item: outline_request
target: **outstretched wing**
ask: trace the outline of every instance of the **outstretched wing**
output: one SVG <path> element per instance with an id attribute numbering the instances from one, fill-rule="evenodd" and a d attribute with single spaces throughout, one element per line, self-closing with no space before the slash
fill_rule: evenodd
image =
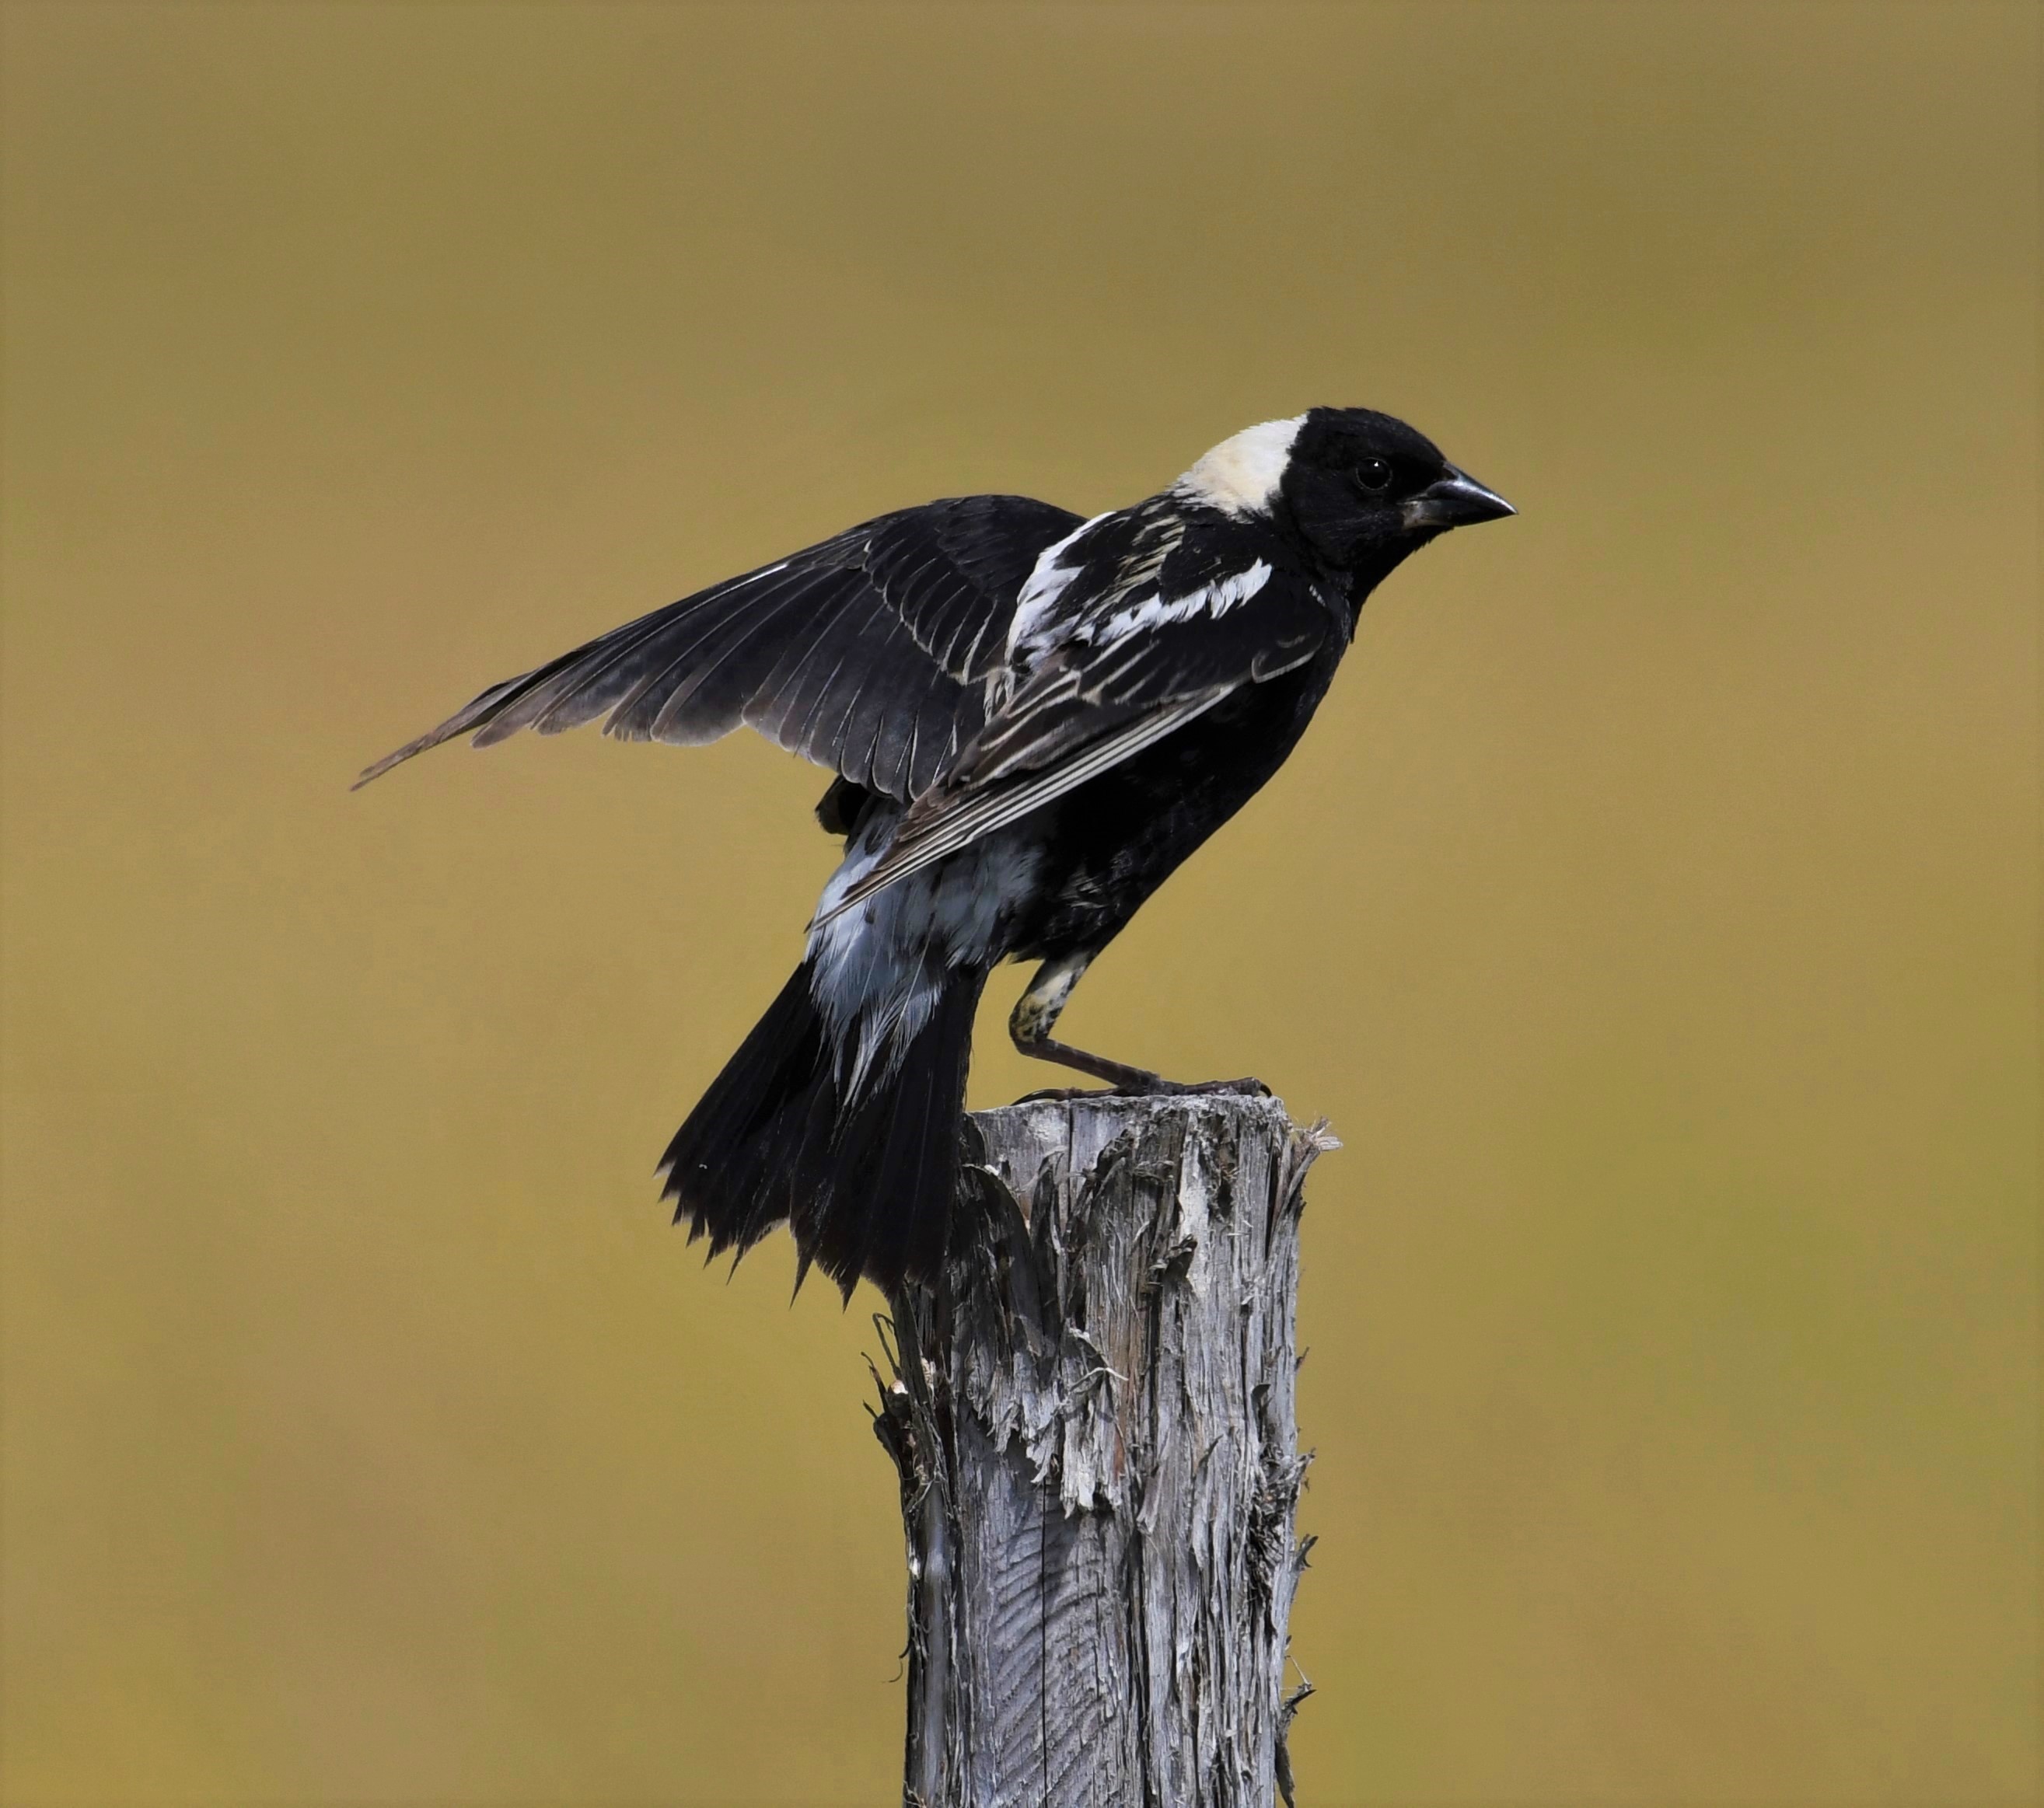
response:
<path id="1" fill-rule="evenodd" d="M 1036 571 L 1016 620 L 1005 696 L 979 731 L 907 812 L 882 859 L 832 906 L 832 915 L 1062 796 L 1176 731 L 1243 686 L 1272 679 L 1312 659 L 1344 620 L 1280 552 L 1268 559 L 1245 555 L 1242 546 L 1158 510 L 1147 524 L 1133 511 L 1090 526 Z M 1120 547 L 1115 557 L 1105 558 L 1095 537 Z"/>
<path id="2" fill-rule="evenodd" d="M 1004 660 L 1018 593 L 1043 551 L 1078 524 L 1079 516 L 1028 497 L 986 496 L 946 500 L 882 516 L 783 560 L 701 592 L 606 634 L 532 671 L 490 688 L 446 721 L 365 770 L 358 787 L 421 751 L 467 732 L 486 747 L 526 727 L 551 735 L 606 716 L 604 731 L 619 738 L 702 745 L 746 724 L 861 785 L 907 803 L 927 787 L 983 723 L 985 682 Z"/>

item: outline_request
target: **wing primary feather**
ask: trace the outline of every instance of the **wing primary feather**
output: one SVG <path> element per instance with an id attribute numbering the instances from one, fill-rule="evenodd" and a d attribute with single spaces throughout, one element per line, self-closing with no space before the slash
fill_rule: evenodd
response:
<path id="1" fill-rule="evenodd" d="M 782 561 L 740 577 L 654 612 L 585 646 L 567 668 L 499 713 L 482 745 L 490 745 L 525 727 L 543 734 L 565 732 L 601 715 L 618 700 L 615 693 L 632 688 L 637 680 L 617 669 L 667 636 L 676 636 L 677 644 L 667 650 L 670 657 L 696 646 L 758 600 L 749 593 L 757 584 L 786 570 L 790 562 Z"/>
<path id="2" fill-rule="evenodd" d="M 716 651 L 713 656 L 680 678 L 665 697 L 648 727 L 649 738 L 659 741 L 676 738 L 686 711 L 697 702 L 714 702 L 713 682 L 726 673 L 732 661 L 755 649 L 761 636 L 778 624 L 789 611 L 810 595 L 809 587 L 798 587 L 782 593 L 770 607 L 747 621 Z M 736 725 L 757 685 L 745 685 L 742 671 L 738 675 L 743 695 L 728 700 L 724 710 L 709 709 L 702 727 L 713 730 L 718 722 L 729 719 L 723 732 Z M 778 660 L 778 653 L 766 662 L 769 672 Z"/>
<path id="3" fill-rule="evenodd" d="M 902 631 L 885 625 L 866 624 L 854 642 L 849 670 L 842 681 L 854 699 L 835 750 L 849 776 L 857 766 L 855 781 L 893 796 L 902 795 L 897 778 L 890 782 L 884 773 L 890 724 L 896 726 L 916 700 L 914 694 L 901 695 L 899 659 Z"/>
<path id="4" fill-rule="evenodd" d="M 907 724 L 905 743 L 900 756 L 899 777 L 902 790 L 912 798 L 916 794 L 914 781 L 921 728 L 920 713 L 919 710 L 910 716 Z"/>
<path id="5" fill-rule="evenodd" d="M 561 667 L 559 660 L 486 689 L 452 716 L 363 770 L 350 788 L 356 791 L 404 762 L 490 720 L 495 710 L 524 692 L 525 688 L 544 681 Z"/>
<path id="6" fill-rule="evenodd" d="M 522 674 L 486 689 L 446 720 L 365 769 L 350 789 L 358 789 L 409 758 L 466 732 L 474 731 L 480 745 L 488 745 L 527 724 L 526 707 L 544 697 L 532 713 L 549 715 L 613 664 L 674 624 L 682 611 L 692 612 L 786 566 L 785 560 L 645 616 Z M 496 734 L 490 732 L 507 713 L 517 718 Z M 601 662 L 591 667 L 587 662 L 599 653 Z"/>
<path id="7" fill-rule="evenodd" d="M 835 735 L 824 731 L 827 724 L 841 732 L 851 701 L 837 685 L 852 650 L 841 643 L 823 643 L 811 649 L 806 658 L 790 674 L 783 701 L 769 716 L 754 716 L 753 725 L 779 747 L 809 758 L 818 757 L 811 749 L 836 747 Z M 820 654 L 831 655 L 828 672 L 823 667 Z"/>
<path id="8" fill-rule="evenodd" d="M 775 593 L 757 612 L 736 612 L 706 627 L 701 635 L 677 651 L 614 705 L 605 721 L 604 733 L 620 740 L 655 739 L 656 727 L 678 689 L 692 695 L 700 682 L 731 653 L 774 626 L 807 592 L 799 585 Z M 694 670 L 682 670 L 692 660 L 701 660 L 707 651 L 710 657 Z"/>
<path id="9" fill-rule="evenodd" d="M 620 630 L 615 645 L 602 650 L 601 657 L 582 662 L 538 688 L 515 708 L 521 724 L 541 734 L 557 734 L 582 725 L 609 708 L 612 699 L 602 694 L 601 682 L 671 625 L 655 621 L 636 634 Z"/>
<path id="10" fill-rule="evenodd" d="M 813 632 L 801 641 L 792 640 L 759 686 L 746 712 L 747 722 L 770 740 L 789 750 L 797 750 L 800 743 L 790 731 L 790 723 L 807 719 L 818 701 L 816 666 L 825 653 L 838 647 L 843 623 L 857 593 L 847 591 L 820 602 L 812 623 Z"/>
<path id="11" fill-rule="evenodd" d="M 839 660 L 805 725 L 801 738 L 796 744 L 800 750 L 831 749 L 837 755 L 846 776 L 863 785 L 870 775 L 863 767 L 857 773 L 845 769 L 855 763 L 843 758 L 851 724 L 861 700 L 857 684 L 844 682 L 847 666 L 854 655 L 849 648 Z"/>

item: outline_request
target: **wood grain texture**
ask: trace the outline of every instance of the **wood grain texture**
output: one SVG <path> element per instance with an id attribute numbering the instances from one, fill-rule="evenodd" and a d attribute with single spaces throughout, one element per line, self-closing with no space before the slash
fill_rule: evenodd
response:
<path id="1" fill-rule="evenodd" d="M 1301 1474 L 1294 1412 L 1298 1229 L 1304 1171 L 1332 1138 L 1293 1124 L 1277 1100 L 1225 1096 L 1133 1100 L 1104 1096 L 1012 1106 L 972 1119 L 984 1154 L 968 1172 L 983 1197 L 982 1233 L 955 1254 L 939 1284 L 900 1296 L 876 1430 L 900 1469 L 909 1564 L 910 1677 L 905 1801 L 917 1808 L 1263 1807 L 1290 1792 L 1285 1729 L 1304 1689 L 1285 1689 L 1289 1610 L 1304 1554 L 1294 1534 Z"/>

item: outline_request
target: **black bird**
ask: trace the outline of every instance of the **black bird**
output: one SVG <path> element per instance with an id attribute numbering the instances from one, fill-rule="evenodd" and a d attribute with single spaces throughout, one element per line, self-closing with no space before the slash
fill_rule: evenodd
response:
<path id="1" fill-rule="evenodd" d="M 603 716 L 611 735 L 701 745 L 744 724 L 837 773 L 816 812 L 847 848 L 810 926 L 805 961 L 671 1142 L 661 1163 L 677 1213 L 715 1252 L 744 1249 L 786 1219 L 799 1248 L 798 1280 L 814 1262 L 849 1294 L 861 1274 L 889 1290 L 940 1262 L 958 1211 L 961 1120 L 974 1012 L 991 968 L 1007 957 L 1042 962 L 1010 1019 L 1016 1048 L 1129 1092 L 1199 1091 L 1052 1040 L 1051 1032 L 1083 971 L 1169 874 L 1263 785 L 1290 752 L 1327 689 L 1367 594 L 1405 558 L 1444 531 L 1514 512 L 1409 426 L 1374 411 L 1323 408 L 1235 434 L 1155 497 L 1089 520 L 1027 497 L 973 496 L 896 512 L 668 606 L 486 692 L 437 727 L 366 770 L 359 783 L 463 732 L 483 747 L 526 727 L 555 733 Z"/>

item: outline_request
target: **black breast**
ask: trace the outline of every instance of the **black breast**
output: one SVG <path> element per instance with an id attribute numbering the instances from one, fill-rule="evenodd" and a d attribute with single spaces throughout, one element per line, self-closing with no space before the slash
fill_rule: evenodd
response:
<path id="1" fill-rule="evenodd" d="M 1262 787 L 1290 754 L 1330 685 L 1339 647 L 1308 665 L 1267 683 L 1247 685 L 1191 724 L 1072 793 L 1043 812 L 1046 856 L 1039 910 L 1020 926 L 1012 952 L 1023 958 L 1046 958 L 1100 948 L 1120 930 L 1162 881 Z"/>

